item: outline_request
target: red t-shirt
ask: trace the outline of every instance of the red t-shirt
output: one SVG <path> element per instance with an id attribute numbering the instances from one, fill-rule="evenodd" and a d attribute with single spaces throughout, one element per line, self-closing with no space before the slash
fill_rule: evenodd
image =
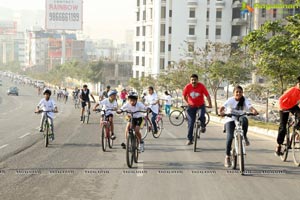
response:
<path id="1" fill-rule="evenodd" d="M 209 95 L 209 94 L 206 88 L 202 83 L 198 83 L 196 87 L 193 87 L 192 84 L 187 84 L 184 89 L 183 92 L 183 96 L 187 96 L 188 102 L 188 104 L 192 107 L 198 107 L 204 105 L 205 101 L 204 100 L 204 94 L 207 98 Z"/>
<path id="2" fill-rule="evenodd" d="M 295 106 L 297 105 L 297 103 L 300 99 L 300 90 L 296 87 L 292 87 L 283 94 L 279 99 L 279 104 L 280 110 L 286 110 L 290 109 Z"/>

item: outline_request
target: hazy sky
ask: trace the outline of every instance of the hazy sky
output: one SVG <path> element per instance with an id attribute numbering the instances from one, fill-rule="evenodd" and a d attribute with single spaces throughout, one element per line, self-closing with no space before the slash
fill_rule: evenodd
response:
<path id="1" fill-rule="evenodd" d="M 124 40 L 124 36 L 126 29 L 134 29 L 135 5 L 136 0 L 83 0 L 83 18 L 84 22 L 83 27 L 83 32 L 91 36 L 91 38 L 110 38 L 115 40 L 119 42 Z M 0 7 L 5 7 L 14 9 L 18 10 L 22 9 L 41 10 L 45 10 L 45 0 L 0 0 Z M 0 20 L 1 18 L 1 12 L 0 14 Z"/>

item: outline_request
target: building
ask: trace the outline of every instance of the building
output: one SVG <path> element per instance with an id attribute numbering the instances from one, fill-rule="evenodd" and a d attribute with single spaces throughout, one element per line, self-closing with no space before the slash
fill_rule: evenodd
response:
<path id="1" fill-rule="evenodd" d="M 184 52 L 187 51 L 193 52 L 196 47 L 204 47 L 208 41 L 214 42 L 231 43 L 236 46 L 243 36 L 247 34 L 248 28 L 248 15 L 242 15 L 241 12 L 242 3 L 237 0 L 187 0 L 183 1 L 167 0 L 136 0 L 136 25 L 134 41 L 133 62 L 133 76 L 139 78 L 143 76 L 155 76 L 161 72 L 168 70 L 172 63 L 189 59 Z"/>

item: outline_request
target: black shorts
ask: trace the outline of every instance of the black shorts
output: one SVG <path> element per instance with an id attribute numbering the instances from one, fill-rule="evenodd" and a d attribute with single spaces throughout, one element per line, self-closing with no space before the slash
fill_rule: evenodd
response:
<path id="1" fill-rule="evenodd" d="M 110 115 L 105 116 L 105 121 L 108 121 L 110 116 L 111 117 L 113 118 L 113 114 L 108 114 Z M 102 119 L 104 116 L 104 114 L 102 114 Z"/>
<path id="2" fill-rule="evenodd" d="M 132 120 L 133 126 L 140 126 L 142 124 L 143 118 L 144 117 L 139 117 L 141 118 L 133 118 L 133 122 Z"/>
<path id="3" fill-rule="evenodd" d="M 89 101 L 83 101 L 85 102 L 81 102 L 82 108 L 84 108 L 87 104 Z"/>

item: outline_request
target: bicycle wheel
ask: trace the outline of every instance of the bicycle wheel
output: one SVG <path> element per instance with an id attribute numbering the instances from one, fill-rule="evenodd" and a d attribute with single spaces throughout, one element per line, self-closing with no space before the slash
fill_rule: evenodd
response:
<path id="1" fill-rule="evenodd" d="M 135 135 L 134 137 L 134 146 L 133 144 L 134 150 L 134 162 L 137 163 L 138 163 L 139 153 L 138 145 L 139 143 L 138 139 Z"/>
<path id="2" fill-rule="evenodd" d="M 210 116 L 208 112 L 205 112 L 205 125 L 207 125 L 210 121 Z"/>
<path id="3" fill-rule="evenodd" d="M 178 110 L 173 110 L 170 114 L 169 116 L 169 120 L 172 125 L 177 126 L 181 126 L 179 125 L 183 124 L 185 118 L 183 112 L 183 111 Z"/>
<path id="4" fill-rule="evenodd" d="M 287 160 L 288 154 L 289 149 L 291 145 L 290 142 L 290 127 L 288 127 L 284 142 L 282 145 L 281 151 L 281 155 L 280 156 L 282 161 L 285 162 Z"/>
<path id="5" fill-rule="evenodd" d="M 160 116 L 160 118 L 157 122 L 156 120 L 157 126 L 157 132 L 155 135 L 153 131 L 152 133 L 154 138 L 159 138 L 163 130 L 163 120 Z"/>
<path id="6" fill-rule="evenodd" d="M 237 154 L 235 149 L 234 147 L 231 153 L 231 155 L 232 169 L 234 169 L 235 171 L 237 164 Z"/>
<path id="7" fill-rule="evenodd" d="M 106 130 L 106 125 L 103 125 L 102 127 L 101 140 L 102 145 L 102 149 L 105 153 L 107 145 Z"/>
<path id="8" fill-rule="evenodd" d="M 48 147 L 49 141 L 49 126 L 47 120 L 45 122 L 45 128 L 44 141 L 45 147 Z"/>
<path id="9" fill-rule="evenodd" d="M 294 163 L 296 166 L 300 166 L 300 143 L 299 139 L 300 141 L 300 136 L 299 132 L 295 131 L 294 132 L 292 136 L 292 148 Z"/>
<path id="10" fill-rule="evenodd" d="M 143 123 L 145 124 L 141 127 L 140 128 L 141 130 L 140 131 L 142 135 L 142 140 L 144 140 L 147 136 L 149 132 L 149 123 L 147 119 L 145 118 L 143 118 Z"/>
<path id="11" fill-rule="evenodd" d="M 113 145 L 113 139 L 112 141 L 111 136 L 110 125 L 106 130 L 106 134 L 109 148 L 112 149 Z"/>
<path id="12" fill-rule="evenodd" d="M 89 119 L 90 115 L 88 110 L 86 118 L 86 123 L 88 124 L 89 123 Z"/>
<path id="13" fill-rule="evenodd" d="M 197 150 L 197 146 L 198 134 L 200 138 L 199 130 L 201 130 L 199 128 L 200 126 L 198 122 L 196 121 L 194 124 L 193 134 L 194 144 L 194 152 L 198 151 Z"/>
<path id="14" fill-rule="evenodd" d="M 239 147 L 238 152 L 239 162 L 240 172 L 243 176 L 244 172 L 244 156 L 242 138 L 240 134 L 238 134 L 238 149 Z"/>
<path id="15" fill-rule="evenodd" d="M 127 139 L 126 154 L 126 158 L 127 166 L 130 168 L 132 168 L 134 156 L 134 152 L 133 139 L 132 133 L 130 134 L 129 132 Z"/>
<path id="16" fill-rule="evenodd" d="M 85 117 L 86 119 L 85 113 L 82 117 L 82 122 L 84 125 L 85 121 Z"/>

